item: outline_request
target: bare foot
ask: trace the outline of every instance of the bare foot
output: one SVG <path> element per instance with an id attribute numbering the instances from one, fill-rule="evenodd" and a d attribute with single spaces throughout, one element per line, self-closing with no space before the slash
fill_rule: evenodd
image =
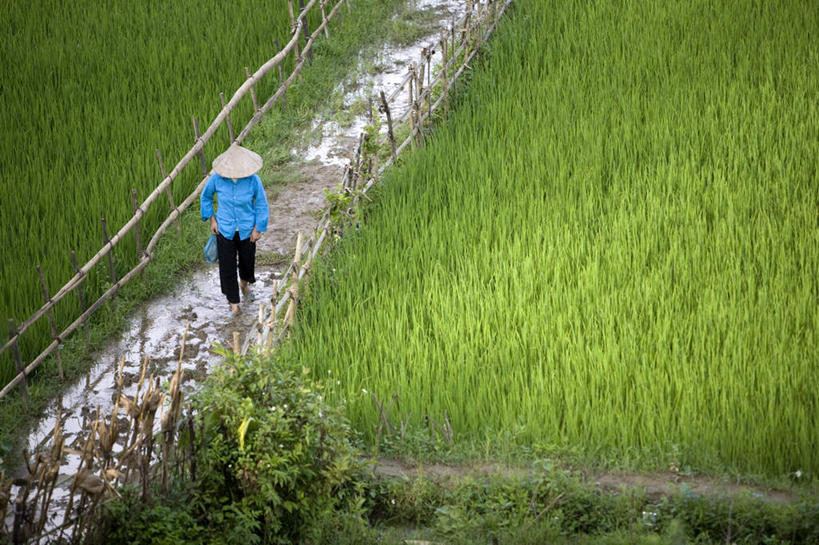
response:
<path id="1" fill-rule="evenodd" d="M 230 305 L 231 311 L 234 316 L 237 316 L 240 312 L 240 308 L 238 303 L 231 303 Z"/>
<path id="2" fill-rule="evenodd" d="M 240 280 L 240 288 L 244 299 L 250 301 L 256 300 L 252 293 L 249 285 L 247 281 Z"/>

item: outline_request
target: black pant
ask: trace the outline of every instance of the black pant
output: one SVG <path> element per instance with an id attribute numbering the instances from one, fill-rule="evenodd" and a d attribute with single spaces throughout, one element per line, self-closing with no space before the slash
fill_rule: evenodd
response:
<path id="1" fill-rule="evenodd" d="M 256 242 L 250 242 L 250 238 L 241 240 L 237 231 L 232 239 L 225 238 L 220 232 L 217 236 L 217 245 L 221 290 L 231 304 L 240 303 L 240 295 L 237 277 L 237 256 L 238 258 L 238 270 L 239 278 L 249 283 L 255 283 L 255 256 Z"/>

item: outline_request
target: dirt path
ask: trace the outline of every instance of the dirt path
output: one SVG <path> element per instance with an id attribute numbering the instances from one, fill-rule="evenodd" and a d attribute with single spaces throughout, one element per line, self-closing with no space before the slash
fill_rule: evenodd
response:
<path id="1" fill-rule="evenodd" d="M 592 473 L 583 476 L 582 481 L 588 486 L 614 493 L 630 490 L 641 490 L 654 499 L 672 495 L 683 491 L 694 495 L 718 497 L 748 495 L 762 500 L 780 504 L 790 503 L 798 499 L 798 494 L 788 491 L 753 485 L 745 485 L 728 482 L 704 476 L 681 475 L 673 472 L 641 472 L 612 471 Z M 420 475 L 439 481 L 455 481 L 469 477 L 484 477 L 521 478 L 533 474 L 529 469 L 493 463 L 488 463 L 473 465 L 449 465 L 436 463 L 419 465 L 403 460 L 392 458 L 381 458 L 375 467 L 375 473 L 378 477 L 415 479 Z"/>

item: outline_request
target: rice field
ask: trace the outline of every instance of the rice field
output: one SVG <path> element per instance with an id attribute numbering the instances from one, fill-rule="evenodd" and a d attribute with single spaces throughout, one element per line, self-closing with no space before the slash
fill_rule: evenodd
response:
<path id="1" fill-rule="evenodd" d="M 703 470 L 725 469 L 774 475 L 819 471 L 819 393 L 819 184 L 815 165 L 819 152 L 819 7 L 808 1 L 635 2 L 551 0 L 518 0 L 452 117 L 437 132 L 433 141 L 388 175 L 379 200 L 368 209 L 364 225 L 315 270 L 295 338 L 285 356 L 324 377 L 359 429 L 372 435 L 378 416 L 369 394 L 385 399 L 400 395 L 392 414 L 420 425 L 426 413 L 441 421 L 446 410 L 459 441 L 501 438 L 536 448 L 567 449 L 622 463 L 655 459 Z"/>
<path id="2" fill-rule="evenodd" d="M 220 109 L 219 91 L 230 97 L 245 79 L 244 66 L 254 70 L 275 53 L 274 38 L 284 45 L 291 35 L 287 0 L 229 2 L 145 2 L 129 0 L 111 5 L 82 0 L 75 2 L 11 3 L 5 10 L 0 56 L 3 76 L 0 147 L 0 238 L 4 243 L 4 257 L 0 275 L 0 332 L 4 344 L 8 317 L 21 322 L 44 302 L 34 265 L 41 265 L 52 294 L 74 274 L 69 255 L 74 249 L 80 266 L 103 246 L 101 218 L 105 217 L 111 236 L 132 216 L 130 189 L 136 189 L 141 202 L 162 179 L 154 150 L 161 149 L 168 171 L 193 143 L 192 116 L 196 116 L 203 131 Z M 182 201 L 202 178 L 199 163 L 194 160 L 172 188 L 176 204 Z M 45 320 L 23 338 L 22 349 L 27 360 L 48 342 L 48 325 Z M 133 235 L 114 250 L 119 277 L 137 262 Z M 169 212 L 165 197 L 152 206 L 142 227 L 145 241 Z M 90 303 L 108 281 L 107 263 L 95 269 L 85 289 Z M 57 306 L 57 322 L 63 326 L 80 313 L 75 294 Z M 207 164 L 228 142 L 226 127 L 206 149 Z M 232 117 L 239 129 L 253 112 L 249 98 Z M 12 376 L 5 353 L 0 364 L 0 383 Z M 268 97 L 273 90 L 272 80 L 256 87 L 260 97 Z"/>

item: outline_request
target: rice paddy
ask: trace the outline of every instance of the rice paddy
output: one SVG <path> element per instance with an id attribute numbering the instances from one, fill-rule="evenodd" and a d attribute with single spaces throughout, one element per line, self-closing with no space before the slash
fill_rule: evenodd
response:
<path id="1" fill-rule="evenodd" d="M 816 159 L 819 155 L 819 37 L 819 10 L 812 2 L 643 2 L 518 0 L 455 112 L 426 147 L 389 174 L 379 200 L 368 208 L 364 224 L 314 273 L 296 337 L 285 356 L 324 377 L 357 426 L 369 434 L 379 418 L 369 393 L 384 399 L 399 394 L 394 414 L 420 425 L 424 416 L 449 417 L 458 441 L 498 438 L 542 449 L 571 449 L 619 463 L 658 459 L 693 469 L 724 469 L 769 474 L 819 471 L 819 393 L 819 234 Z"/>
<path id="2" fill-rule="evenodd" d="M 4 340 L 8 317 L 21 322 L 44 303 L 35 265 L 41 265 L 52 294 L 74 274 L 69 253 L 75 251 L 80 266 L 103 246 L 101 218 L 105 218 L 111 236 L 132 216 L 131 189 L 136 189 L 141 202 L 162 179 L 154 150 L 160 149 L 169 170 L 194 142 L 192 115 L 197 118 L 203 131 L 220 109 L 219 91 L 231 95 L 245 79 L 244 66 L 254 69 L 275 54 L 274 38 L 285 44 L 290 36 L 290 19 L 286 1 L 144 3 L 128 1 L 111 6 L 85 0 L 71 3 L 55 2 L 15 3 L 7 7 L 0 56 L 3 76 L 0 148 L 3 158 L 0 175 L 0 237 L 4 242 L 5 257 L 0 272 L 0 335 Z M 189 194 L 202 177 L 198 162 L 192 163 L 174 183 L 173 192 L 176 204 Z M 23 337 L 22 348 L 26 362 L 48 342 L 48 324 L 44 320 Z M 136 246 L 132 235 L 113 251 L 119 276 L 136 264 Z M 88 303 L 101 293 L 108 280 L 107 263 L 95 269 L 86 286 Z M 151 207 L 142 227 L 150 236 L 169 211 L 165 198 Z M 56 307 L 58 325 L 66 325 L 80 313 L 77 298 L 71 295 Z M 228 143 L 227 129 L 221 129 L 217 139 L 205 149 L 208 162 Z M 249 98 L 232 117 L 240 128 L 253 112 Z M 268 97 L 274 87 L 274 77 L 257 86 L 259 97 Z M 0 383 L 12 376 L 6 353 L 0 363 Z"/>

